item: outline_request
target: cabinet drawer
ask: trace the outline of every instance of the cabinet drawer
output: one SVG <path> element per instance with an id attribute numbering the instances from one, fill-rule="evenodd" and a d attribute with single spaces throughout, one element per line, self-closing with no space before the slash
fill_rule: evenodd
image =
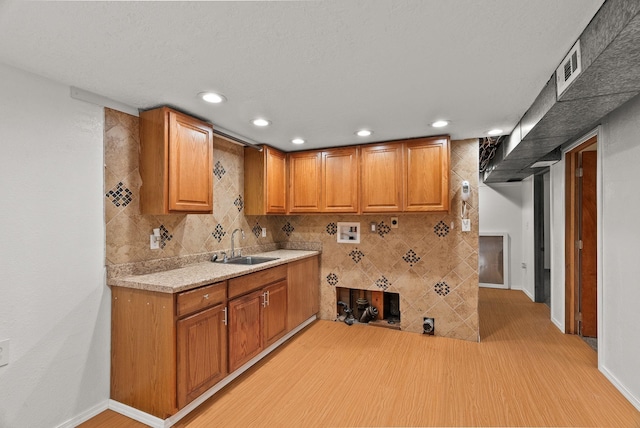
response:
<path id="1" fill-rule="evenodd" d="M 282 265 L 250 274 L 235 278 L 229 280 L 229 297 L 230 299 L 260 288 L 276 281 L 286 278 L 287 274 L 287 264 Z"/>
<path id="2" fill-rule="evenodd" d="M 226 300 L 226 281 L 221 282 L 180 293 L 177 296 L 176 310 L 178 318 L 179 317 L 186 315 L 223 302 Z"/>

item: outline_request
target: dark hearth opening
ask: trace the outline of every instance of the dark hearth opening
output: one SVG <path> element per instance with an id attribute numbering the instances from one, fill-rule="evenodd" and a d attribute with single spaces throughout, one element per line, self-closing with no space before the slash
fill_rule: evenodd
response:
<path id="1" fill-rule="evenodd" d="M 365 290 L 336 287 L 336 312 L 338 321 L 344 321 L 348 324 L 359 323 L 366 323 L 377 326 L 400 329 L 400 311 L 399 294 L 395 293 L 379 291 Z"/>

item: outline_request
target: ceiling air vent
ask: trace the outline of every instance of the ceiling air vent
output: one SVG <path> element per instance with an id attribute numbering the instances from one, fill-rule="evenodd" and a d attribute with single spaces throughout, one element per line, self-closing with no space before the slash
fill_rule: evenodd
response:
<path id="1" fill-rule="evenodd" d="M 580 41 L 578 40 L 561 63 L 556 72 L 557 96 L 559 97 L 581 72 L 581 64 Z"/>

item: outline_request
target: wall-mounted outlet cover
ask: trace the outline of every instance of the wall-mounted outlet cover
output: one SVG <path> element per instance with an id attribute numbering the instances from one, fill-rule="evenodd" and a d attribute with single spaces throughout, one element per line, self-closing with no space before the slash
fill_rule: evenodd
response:
<path id="1" fill-rule="evenodd" d="M 377 227 L 377 226 L 376 222 L 370 222 L 370 232 L 372 233 L 376 233 Z"/>
<path id="2" fill-rule="evenodd" d="M 434 335 L 435 329 L 435 318 L 423 317 L 423 334 L 430 335 Z"/>
<path id="3" fill-rule="evenodd" d="M 267 230 L 266 228 L 262 228 L 261 231 L 261 235 L 262 237 L 266 237 L 267 235 Z"/>
<path id="4" fill-rule="evenodd" d="M 398 222 L 398 217 L 391 217 L 391 228 L 398 228 L 399 220 Z"/>
<path id="5" fill-rule="evenodd" d="M 0 366 L 4 366 L 8 364 L 9 364 L 9 360 L 10 356 L 9 349 L 10 341 L 11 340 L 7 339 L 6 340 L 0 341 Z"/>
<path id="6" fill-rule="evenodd" d="M 470 232 L 471 230 L 471 223 L 470 219 L 462 219 L 462 232 Z"/>

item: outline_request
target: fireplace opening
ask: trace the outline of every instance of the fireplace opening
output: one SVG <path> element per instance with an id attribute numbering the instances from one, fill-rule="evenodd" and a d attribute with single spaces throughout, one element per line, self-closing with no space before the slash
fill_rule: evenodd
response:
<path id="1" fill-rule="evenodd" d="M 336 304 L 337 320 L 346 322 L 347 324 L 362 323 L 367 323 L 371 325 L 396 329 L 400 330 L 400 313 L 399 294 L 387 292 L 344 288 L 336 287 L 336 294 L 337 300 Z"/>

